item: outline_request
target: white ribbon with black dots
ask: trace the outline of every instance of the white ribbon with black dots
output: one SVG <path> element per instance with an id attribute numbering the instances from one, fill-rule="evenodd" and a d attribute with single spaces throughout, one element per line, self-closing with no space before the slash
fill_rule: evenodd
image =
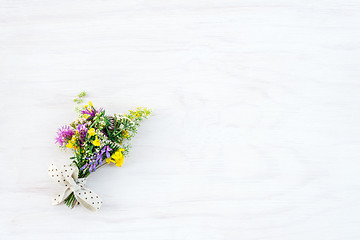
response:
<path id="1" fill-rule="evenodd" d="M 56 195 L 52 200 L 52 204 L 54 205 L 62 203 L 73 191 L 76 200 L 86 208 L 92 211 L 96 211 L 100 209 L 102 202 L 101 198 L 95 193 L 89 189 L 84 187 L 86 183 L 86 178 L 78 178 L 78 168 L 73 166 L 65 165 L 60 169 L 58 168 L 52 163 L 49 168 L 48 171 L 49 176 L 55 181 L 63 186 L 64 186 L 64 191 Z"/>

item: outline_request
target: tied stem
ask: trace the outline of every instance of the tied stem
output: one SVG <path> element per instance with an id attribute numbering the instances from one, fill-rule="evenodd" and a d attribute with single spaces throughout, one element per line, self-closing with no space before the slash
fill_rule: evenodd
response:
<path id="1" fill-rule="evenodd" d="M 67 206 L 72 209 L 77 203 L 77 201 L 74 195 L 74 193 L 72 193 L 64 200 L 66 201 L 64 201 Z"/>

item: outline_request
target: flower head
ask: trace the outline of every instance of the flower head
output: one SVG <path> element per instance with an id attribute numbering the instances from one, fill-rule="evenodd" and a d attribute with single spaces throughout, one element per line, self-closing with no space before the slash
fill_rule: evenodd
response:
<path id="1" fill-rule="evenodd" d="M 106 161 L 109 165 L 111 161 L 112 162 L 116 164 L 116 166 L 121 167 L 124 161 L 124 154 L 123 156 L 122 151 L 125 151 L 125 149 L 121 148 L 117 150 L 111 157 L 112 158 L 107 158 Z"/>
<path id="2" fill-rule="evenodd" d="M 108 145 L 104 147 L 101 152 L 102 154 L 105 153 L 106 153 L 107 158 L 110 158 L 110 151 L 112 151 L 112 150 Z"/>
<path id="3" fill-rule="evenodd" d="M 89 106 L 87 105 L 85 105 L 83 110 L 81 110 L 81 114 L 88 115 L 87 118 L 90 119 L 94 118 L 97 113 L 104 111 L 102 108 L 96 110 L 93 106 L 92 102 L 89 102 Z"/>
<path id="4" fill-rule="evenodd" d="M 94 128 L 90 128 L 92 129 L 88 130 L 88 133 L 90 136 L 94 136 L 95 134 L 95 129 Z"/>
<path id="5" fill-rule="evenodd" d="M 73 144 L 74 143 L 70 142 L 65 146 L 71 149 L 72 147 L 73 149 Z"/>
<path id="6" fill-rule="evenodd" d="M 106 156 L 109 156 L 110 158 L 110 154 L 109 151 L 113 151 L 112 150 L 109 146 L 104 146 L 100 152 L 96 152 L 95 154 L 90 157 L 89 157 L 85 159 L 90 161 L 84 165 L 80 170 L 83 170 L 88 169 L 90 173 L 95 171 L 97 166 L 101 165 L 103 160 L 103 155 L 105 152 Z"/>
<path id="7" fill-rule="evenodd" d="M 94 142 L 93 140 L 92 142 L 94 146 L 100 146 L 100 141 L 96 135 Z"/>
<path id="8" fill-rule="evenodd" d="M 67 147 L 71 149 L 72 148 L 77 149 L 78 148 L 76 144 L 76 139 L 77 141 L 76 136 L 77 135 L 73 135 L 71 139 L 66 146 Z"/>
<path id="9" fill-rule="evenodd" d="M 59 129 L 57 133 L 56 142 L 54 143 L 58 143 L 61 146 L 63 146 L 65 142 L 66 143 L 71 140 L 71 139 L 75 133 L 74 129 L 73 129 L 69 126 L 65 125 L 67 126 L 63 126 L 60 128 Z"/>
<path id="10" fill-rule="evenodd" d="M 124 138 L 129 138 L 130 136 L 129 132 L 127 130 L 123 130 L 122 133 Z"/>
<path id="11" fill-rule="evenodd" d="M 86 135 L 88 131 L 87 127 L 86 129 L 86 124 L 79 124 L 77 127 L 77 132 L 79 133 L 79 137 L 80 143 L 81 144 L 85 141 Z"/>

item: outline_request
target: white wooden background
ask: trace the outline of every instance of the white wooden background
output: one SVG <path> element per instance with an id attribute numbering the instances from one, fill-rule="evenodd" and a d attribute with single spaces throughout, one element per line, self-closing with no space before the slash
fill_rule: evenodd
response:
<path id="1" fill-rule="evenodd" d="M 360 234 L 360 0 L 354 0 L 198 0 L 158 0 L 48 1 L 0 0 L 0 160 L 0 239 L 94 239 L 189 240 L 339 240 L 359 240 Z M 107 166 L 89 177 L 88 186 L 105 200 L 101 212 L 93 214 L 80 207 L 70 210 L 65 206 L 51 206 L 50 199 L 59 189 L 46 174 L 50 162 L 60 163 L 68 160 L 70 153 L 60 152 L 54 143 L 55 132 L 59 126 L 71 122 L 76 116 L 72 99 L 80 90 L 86 90 L 95 105 L 105 107 L 109 113 L 124 112 L 133 107 L 146 106 L 154 108 L 153 117 L 144 123 L 134 141 L 131 155 L 121 168 Z"/>

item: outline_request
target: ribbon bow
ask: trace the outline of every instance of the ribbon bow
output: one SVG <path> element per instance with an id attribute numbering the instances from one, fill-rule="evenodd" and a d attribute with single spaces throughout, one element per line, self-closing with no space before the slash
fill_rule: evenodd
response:
<path id="1" fill-rule="evenodd" d="M 50 177 L 61 185 L 65 187 L 63 191 L 55 196 L 52 200 L 53 205 L 59 204 L 62 202 L 73 192 L 76 200 L 86 208 L 92 211 L 96 211 L 100 209 L 102 202 L 101 198 L 95 193 L 89 189 L 84 187 L 86 183 L 86 178 L 78 178 L 78 173 L 79 171 L 77 167 L 66 165 L 61 169 L 59 169 L 52 163 L 48 169 L 48 173 Z"/>

